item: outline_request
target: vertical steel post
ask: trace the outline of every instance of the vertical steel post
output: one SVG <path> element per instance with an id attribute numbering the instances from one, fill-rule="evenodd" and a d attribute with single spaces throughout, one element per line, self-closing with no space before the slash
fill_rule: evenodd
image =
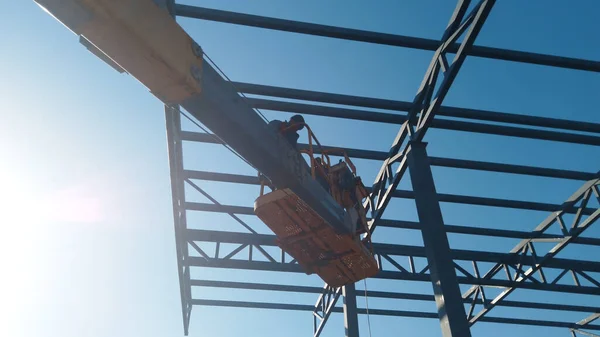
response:
<path id="1" fill-rule="evenodd" d="M 429 158 L 426 151 L 426 143 L 420 142 L 409 143 L 408 162 L 410 175 L 413 188 L 418 215 L 432 282 L 443 337 L 470 337 L 471 335 L 453 262 L 451 257 L 449 244 L 445 230 L 441 209 L 439 203 L 431 170 Z"/>
<path id="2" fill-rule="evenodd" d="M 358 319 L 355 284 L 350 284 L 343 287 L 342 291 L 343 297 L 343 311 L 344 315 L 345 335 L 347 337 L 359 337 Z"/>
<path id="3" fill-rule="evenodd" d="M 185 204 L 185 184 L 183 180 L 183 152 L 181 134 L 181 116 L 179 110 L 179 106 L 172 106 L 164 105 L 166 127 L 170 168 L 173 205 L 175 236 L 176 240 L 177 258 L 180 287 L 184 335 L 188 337 L 191 312 L 192 308 L 191 299 L 190 267 L 186 265 L 186 260 L 189 255 L 188 250 L 187 241 L 184 234 L 187 226 L 186 212 L 183 205 Z M 156 5 L 168 11 L 171 16 L 175 19 L 174 8 L 175 0 L 154 0 Z"/>
<path id="4" fill-rule="evenodd" d="M 173 206 L 174 225 L 176 244 L 178 269 L 180 286 L 184 333 L 187 337 L 191 311 L 192 307 L 190 303 L 191 297 L 190 272 L 189 268 L 186 264 L 186 259 L 188 255 L 187 242 L 184 234 L 187 226 L 186 213 L 184 206 L 185 201 L 184 182 L 182 177 L 183 169 L 182 147 L 180 134 L 181 128 L 180 114 L 178 109 L 174 107 L 165 106 L 165 116 L 167 136 L 171 183 Z"/>

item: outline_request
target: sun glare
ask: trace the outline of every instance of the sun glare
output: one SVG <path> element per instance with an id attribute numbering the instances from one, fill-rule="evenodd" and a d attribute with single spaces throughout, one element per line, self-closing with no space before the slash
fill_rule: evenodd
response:
<path id="1" fill-rule="evenodd" d="M 74 186 L 49 192 L 38 189 L 21 179 L 3 176 L 0 182 L 0 208 L 4 211 L 0 211 L 0 223 L 18 231 L 25 231 L 32 230 L 40 226 L 50 226 L 54 224 L 77 223 L 91 223 L 100 221 L 102 216 L 100 199 L 91 195 L 89 190 L 82 186 Z"/>
<path id="2" fill-rule="evenodd" d="M 34 189 L 27 184 L 27 180 L 21 179 L 5 172 L 0 177 L 0 210 L 0 221 L 5 230 L 9 227 L 15 230 L 24 229 L 25 226 L 33 225 L 34 218 L 38 217 L 40 213 L 36 208 L 36 195 Z"/>

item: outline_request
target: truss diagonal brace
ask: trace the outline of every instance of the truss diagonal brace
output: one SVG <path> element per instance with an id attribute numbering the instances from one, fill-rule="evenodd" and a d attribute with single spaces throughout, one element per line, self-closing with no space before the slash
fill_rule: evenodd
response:
<path id="1" fill-rule="evenodd" d="M 401 127 L 389 151 L 387 158 L 383 163 L 379 173 L 373 185 L 372 192 L 366 205 L 372 214 L 373 221 L 370 227 L 371 235 L 376 226 L 376 222 L 381 218 L 391 196 L 401 179 L 406 169 L 405 158 L 408 146 L 403 144 L 408 138 L 412 141 L 422 141 L 431 121 L 439 109 L 443 100 L 466 57 L 466 52 L 472 45 L 495 2 L 494 0 L 481 0 L 465 20 L 461 20 L 470 2 L 460 0 L 438 49 L 433 58 L 421 85 L 413 101 L 412 108 L 409 112 L 408 119 Z M 445 55 L 446 51 L 445 46 L 449 40 L 458 38 L 455 34 L 459 30 L 468 30 L 452 63 L 443 75 L 444 78 L 436 94 L 432 96 L 441 67 L 440 63 L 442 59 L 439 55 Z M 392 177 L 390 167 L 397 163 L 401 163 Z M 415 120 L 420 113 L 419 121 Z"/>
<path id="2" fill-rule="evenodd" d="M 471 0 L 459 0 L 438 48 L 413 102 L 413 108 L 409 112 L 408 119 L 401 127 L 373 185 L 371 193 L 365 203 L 365 208 L 371 212 L 368 235 L 372 235 L 404 173 L 408 167 L 407 158 L 412 157 L 415 174 L 425 166 L 431 174 L 427 156 L 424 150 L 424 144 L 420 143 L 459 70 L 496 0 L 481 0 L 463 21 Z M 428 257 L 430 265 L 439 266 L 443 270 L 441 275 L 432 270 L 432 279 L 436 293 L 436 300 L 440 309 L 439 313 L 444 336 L 471 336 L 468 325 L 451 257 L 447 264 L 439 262 L 449 257 L 449 246 L 444 254 L 444 248 L 437 249 Z M 426 217 L 429 207 L 439 207 L 432 178 L 422 177 L 433 190 L 418 194 L 424 195 L 416 202 L 421 204 L 420 216 Z M 452 63 L 448 65 L 445 57 L 447 46 L 458 39 L 463 31 L 467 32 Z M 423 147 L 419 154 L 411 154 L 409 144 L 402 146 L 407 139 L 418 142 Z M 437 76 L 443 68 L 443 82 L 433 98 L 433 93 L 437 83 Z M 456 301 L 444 300 L 445 295 L 456 297 Z M 397 170 L 392 174 L 391 166 L 399 163 Z M 443 226 L 440 212 L 439 221 L 439 226 Z M 420 112 L 419 121 L 414 120 Z M 443 238 L 448 241 L 444 233 Z M 437 283 L 444 282 L 442 286 Z M 446 307 L 450 303 L 456 303 Z"/>
<path id="3" fill-rule="evenodd" d="M 590 216 L 580 223 L 581 217 L 581 210 L 586 207 L 588 201 L 597 187 L 600 183 L 600 179 L 594 179 L 587 182 L 577 191 L 563 204 L 562 209 L 549 215 L 534 231 L 537 236 L 541 235 L 556 222 L 562 221 L 561 217 L 565 210 L 573 207 L 577 202 L 581 202 L 572 227 L 565 233 L 563 238 L 552 248 L 535 264 L 515 278 L 513 282 L 520 283 L 525 282 L 536 272 L 541 270 L 543 266 L 554 258 L 563 249 L 600 218 L 600 208 L 596 209 Z M 501 293 L 489 302 L 480 312 L 469 319 L 470 325 L 474 324 L 484 316 L 500 302 L 517 288 L 516 287 L 508 287 Z M 520 242 L 510 253 L 525 255 L 528 247 L 532 246 L 534 239 L 527 239 Z M 491 278 L 501 269 L 502 265 L 498 264 L 490 269 L 484 278 Z M 462 297 L 467 298 L 474 294 L 479 287 L 473 285 Z"/>
<path id="4" fill-rule="evenodd" d="M 334 289 L 327 285 L 323 286 L 323 290 L 316 303 L 313 312 L 313 328 L 314 326 L 313 335 L 314 337 L 318 337 L 322 331 L 331 314 L 332 313 L 339 298 L 342 293 L 342 286 Z"/>

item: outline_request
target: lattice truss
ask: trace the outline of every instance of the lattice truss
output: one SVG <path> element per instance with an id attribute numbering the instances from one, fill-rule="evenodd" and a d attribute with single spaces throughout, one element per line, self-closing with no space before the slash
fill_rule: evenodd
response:
<path id="1" fill-rule="evenodd" d="M 357 296 L 362 323 L 364 316 L 408 317 L 413 324 L 439 332 L 438 314 L 431 285 L 430 248 L 421 236 L 424 215 L 415 206 L 414 175 L 410 163 L 414 142 L 429 141 L 423 165 L 431 166 L 438 188 L 458 185 L 443 183 L 442 179 L 457 180 L 460 185 L 484 183 L 486 188 L 475 188 L 480 194 L 441 192 L 433 194 L 444 214 L 484 214 L 490 223 L 466 224 L 445 223 L 443 227 L 449 237 L 451 265 L 446 267 L 454 273 L 461 289 L 463 306 L 471 330 L 482 335 L 494 324 L 537 327 L 539 332 L 580 335 L 599 331 L 600 303 L 600 231 L 593 229 L 600 216 L 599 164 L 600 124 L 596 123 L 448 106 L 442 103 L 467 56 L 503 62 L 518 62 L 537 67 L 569 69 L 573 71 L 600 72 L 600 62 L 476 46 L 475 41 L 495 1 L 459 2 L 441 39 L 436 41 L 243 14 L 179 4 L 170 7 L 184 27 L 189 18 L 391 46 L 427 50 L 432 60 L 412 102 L 400 101 L 243 82 L 231 82 L 249 104 L 272 118 L 285 119 L 291 113 L 302 113 L 311 126 L 333 125 L 342 119 L 344 127 L 371 125 L 391 132 L 391 147 L 370 141 L 371 148 L 343 147 L 353 139 L 316 134 L 328 148 L 343 148 L 355 163 L 364 182 L 370 186 L 371 198 L 366 202 L 373 234 L 374 250 L 382 272 L 350 296 Z M 298 311 L 297 321 L 312 321 L 315 336 L 326 330 L 341 334 L 341 326 L 324 328 L 328 319 L 340 319 L 342 290 L 328 288 L 315 276 L 306 276 L 292 258 L 278 248 L 270 231 L 253 214 L 253 199 L 259 195 L 259 180 L 256 171 L 231 153 L 225 144 L 186 112 L 174 107 L 165 107 L 166 113 L 184 327 L 187 335 L 193 306 L 199 313 L 193 318 L 203 325 L 203 308 L 228 307 L 271 309 L 273 318 L 281 311 Z M 539 158 L 532 152 L 528 162 L 481 160 L 475 152 L 468 159 L 439 155 L 443 146 L 436 146 L 467 134 L 482 143 L 495 138 L 516 146 L 545 143 L 548 148 L 555 146 L 561 150 L 550 167 L 535 165 Z M 514 199 L 491 197 L 484 192 L 511 183 Z M 570 151 L 582 151 L 590 160 L 566 166 Z M 530 184 L 541 201 L 530 201 L 520 186 Z"/>

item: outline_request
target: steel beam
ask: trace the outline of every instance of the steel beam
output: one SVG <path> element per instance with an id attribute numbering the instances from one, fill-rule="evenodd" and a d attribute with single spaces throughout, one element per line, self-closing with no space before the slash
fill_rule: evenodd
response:
<path id="1" fill-rule="evenodd" d="M 596 295 L 600 295 L 600 282 L 593 279 L 587 273 L 600 271 L 600 262 L 559 259 L 555 258 L 545 263 L 543 268 L 555 268 L 563 271 L 554 281 L 550 280 L 539 281 L 534 279 L 529 279 L 525 282 L 518 282 L 507 273 L 507 277 L 503 280 L 500 276 L 481 275 L 477 274 L 477 265 L 486 262 L 499 263 L 503 269 L 517 270 L 525 266 L 534 266 L 539 262 L 534 257 L 509 254 L 460 250 L 453 249 L 449 254 L 453 260 L 459 260 L 471 263 L 474 267 L 474 272 L 469 272 L 458 265 L 453 265 L 462 275 L 457 278 L 461 284 L 500 287 L 513 287 L 536 290 Z M 286 262 L 284 254 L 279 261 L 260 248 L 271 246 L 276 247 L 276 241 L 273 235 L 196 230 L 189 229 L 186 238 L 203 257 L 189 257 L 190 266 L 220 268 L 233 268 L 251 270 L 266 270 L 284 272 L 304 272 L 294 261 Z M 429 281 L 428 266 L 420 271 L 413 268 L 413 260 L 426 257 L 425 248 L 414 246 L 382 244 L 375 243 L 374 248 L 378 259 L 386 259 L 392 265 L 383 266 L 376 278 L 416 281 Z M 581 277 L 587 277 L 590 282 L 596 282 L 596 287 L 583 286 L 577 281 L 574 286 L 556 283 L 567 273 L 577 274 Z M 239 257 L 239 247 L 255 247 L 265 256 L 268 261 L 257 261 L 255 257 L 249 256 Z M 204 252 L 193 242 L 215 242 L 214 252 Z M 219 248 L 228 246 L 232 248 L 238 247 L 226 256 L 219 256 Z M 404 256 L 408 258 L 409 264 L 406 268 L 401 266 L 404 262 L 397 258 Z"/>
<path id="2" fill-rule="evenodd" d="M 549 234 L 545 233 L 541 235 L 530 232 L 489 228 L 474 227 L 470 226 L 445 224 L 446 232 L 448 233 L 470 235 L 505 238 L 530 239 L 536 237 L 549 240 L 558 240 L 563 237 L 559 235 Z M 420 230 L 420 224 L 417 222 L 398 220 L 380 219 L 378 223 L 379 227 Z M 573 240 L 573 243 L 595 246 L 600 246 L 600 238 L 584 237 L 578 237 Z"/>
<path id="3" fill-rule="evenodd" d="M 247 94 L 281 98 L 365 108 L 408 112 L 414 105 L 410 102 L 359 96 L 290 88 L 265 85 L 242 82 L 232 82 L 240 92 Z M 469 119 L 481 121 L 507 123 L 512 124 L 583 132 L 600 133 L 600 123 L 596 123 L 546 117 L 456 107 L 442 105 L 438 110 L 438 115 L 455 118 Z M 377 122 L 402 124 L 405 119 L 404 115 L 385 113 L 379 113 L 375 111 L 339 108 L 339 110 L 328 110 L 328 106 L 302 104 L 291 102 L 271 100 L 260 98 L 249 98 L 250 104 L 258 108 L 287 111 L 289 108 L 293 112 L 309 111 L 322 109 L 335 112 L 339 112 L 337 117 L 372 121 Z"/>
<path id="4" fill-rule="evenodd" d="M 521 231 L 499 229 L 452 225 L 444 224 L 445 228 L 448 233 L 483 236 L 522 239 L 531 239 L 535 238 L 561 240 L 563 236 L 552 234 L 543 234 Z M 184 180 L 194 179 L 242 184 L 259 185 L 260 183 L 258 177 L 225 173 L 186 170 L 184 173 Z M 252 214 L 249 207 L 239 206 L 238 207 L 219 204 L 209 205 L 211 204 L 195 203 L 192 206 L 198 210 L 235 214 L 232 212 L 248 215 Z M 405 229 L 421 230 L 421 225 L 417 222 L 401 220 L 380 219 L 377 224 L 382 227 Z M 578 237 L 573 239 L 573 243 L 585 245 L 600 246 L 600 239 L 588 237 Z M 368 187 L 368 191 L 372 190 Z M 241 221 L 237 217 L 236 220 Z M 248 225 L 242 224 L 246 227 Z"/>
<path id="5" fill-rule="evenodd" d="M 276 284 L 253 283 L 247 282 L 234 282 L 222 280 L 193 280 L 190 281 L 192 286 L 215 288 L 254 290 L 299 293 L 322 294 L 323 289 L 319 287 L 294 285 Z M 600 310 L 595 306 L 589 306 L 547 303 L 515 301 L 507 301 L 499 302 L 498 306 L 547 310 L 558 311 L 579 312 L 588 313 Z M 367 290 L 366 294 L 369 298 L 392 299 L 415 301 L 427 301 L 431 302 L 436 300 L 433 295 L 421 294 L 377 291 Z M 357 291 L 356 296 L 364 297 L 366 292 Z M 463 304 L 471 303 L 470 299 L 463 299 Z M 478 300 L 476 304 L 482 304 L 482 300 Z"/>
<path id="6" fill-rule="evenodd" d="M 312 311 L 314 307 L 310 305 L 294 304 L 274 303 L 239 301 L 212 300 L 204 299 L 193 299 L 192 302 L 195 305 L 222 307 L 249 308 L 260 309 L 285 310 L 302 311 Z M 577 328 L 576 324 L 567 322 L 523 319 L 499 317 L 484 317 L 481 321 L 493 323 L 534 326 L 568 328 L 573 329 Z M 432 312 L 408 311 L 376 309 L 369 309 L 369 314 L 373 315 L 395 317 L 428 318 L 433 319 L 437 318 L 437 314 Z M 589 325 L 585 329 L 594 330 L 600 330 L 600 325 Z M 332 307 L 332 313 L 342 313 L 342 308 Z M 367 310 L 362 308 L 357 309 L 358 314 L 367 314 Z"/>
<path id="7" fill-rule="evenodd" d="M 432 157 L 432 165 L 459 168 L 520 174 L 535 175 L 539 172 L 543 176 L 572 179 L 576 177 L 580 180 L 588 180 L 600 176 L 598 173 L 588 173 L 572 171 L 530 167 L 531 166 L 524 166 L 482 162 L 467 160 L 463 160 L 448 158 L 440 158 Z M 388 153 L 379 151 L 349 148 L 323 145 L 322 147 L 313 147 L 314 153 L 321 153 L 323 149 L 336 154 L 340 154 L 342 150 L 346 152 L 349 157 L 372 160 L 383 160 L 388 157 Z M 199 132 L 183 131 L 182 136 L 184 141 L 218 144 L 225 144 L 213 134 Z M 589 141 L 588 145 L 600 144 L 600 137 L 581 135 L 573 135 L 577 137 L 569 140 L 579 144 L 584 144 Z M 299 143 L 298 148 L 303 149 L 307 149 L 309 144 Z M 549 132 L 547 131 L 533 130 L 536 132 Z M 555 131 L 550 133 L 557 134 Z M 579 179 L 585 177 L 588 179 Z"/>
<path id="8" fill-rule="evenodd" d="M 198 257 L 192 256 L 187 259 L 187 264 L 193 267 L 246 270 L 279 272 L 288 273 L 297 273 L 304 274 L 304 272 L 298 264 L 289 262 L 251 261 L 238 260 L 234 259 L 212 258 Z M 480 277 L 468 276 L 457 276 L 458 283 L 466 285 L 477 285 L 493 287 L 515 287 L 532 290 L 563 293 L 590 295 L 600 295 L 600 288 L 594 286 L 572 285 L 541 283 L 520 283 L 512 281 L 500 279 L 484 279 Z M 430 282 L 431 279 L 428 273 L 397 271 L 381 270 L 374 278 L 379 279 L 408 281 L 419 282 Z"/>
<path id="9" fill-rule="evenodd" d="M 290 20 L 254 15 L 233 12 L 179 4 L 176 7 L 176 15 L 183 17 L 193 18 L 261 28 L 296 33 L 386 45 L 434 51 L 439 47 L 439 40 L 412 37 L 340 27 L 338 27 Z M 596 61 L 535 53 L 480 46 L 475 46 L 470 50 L 469 55 L 486 58 L 548 66 L 582 70 L 587 71 L 600 72 L 600 62 Z M 448 50 L 453 53 L 457 51 L 459 46 L 455 43 L 449 46 Z"/>
<path id="10" fill-rule="evenodd" d="M 544 234 L 538 234 L 530 232 L 476 227 L 446 224 L 445 227 L 447 232 L 451 233 L 473 235 L 510 238 L 528 239 L 536 237 L 544 239 L 561 239 L 563 236 L 543 233 Z M 202 180 L 242 184 L 257 185 L 261 184 L 258 177 L 252 176 L 222 173 L 201 171 L 186 170 L 184 173 L 184 179 Z M 382 227 L 406 229 L 420 230 L 420 224 L 416 222 L 402 220 L 380 219 L 377 224 Z M 243 214 L 250 214 L 250 208 L 232 208 L 227 205 L 204 206 L 203 204 L 193 206 L 199 208 L 200 210 L 221 211 L 225 213 L 236 210 Z M 573 239 L 573 243 L 596 246 L 600 246 L 600 238 L 579 237 Z M 367 188 L 367 191 L 371 192 L 372 188 Z"/>
<path id="11" fill-rule="evenodd" d="M 430 123 L 430 127 L 438 129 L 493 135 L 560 142 L 596 146 L 600 145 L 600 137 L 592 135 L 558 131 L 490 124 L 486 123 L 461 121 L 449 119 L 438 118 Z M 393 114 L 362 110 L 344 109 L 344 108 L 313 105 L 291 102 L 273 101 L 253 98 L 249 98 L 248 101 L 251 106 L 258 109 L 289 112 L 294 113 L 360 120 L 399 124 L 403 123 L 406 119 L 406 115 Z M 600 124 L 594 124 L 589 129 L 584 131 L 590 132 L 596 128 Z"/>
<path id="12" fill-rule="evenodd" d="M 212 242 L 246 245 L 276 247 L 276 236 L 269 234 L 260 234 L 206 230 L 188 229 L 185 233 L 185 238 L 189 241 Z M 507 253 L 502 253 L 456 249 L 451 249 L 448 255 L 455 260 L 486 262 L 515 265 L 520 264 L 527 266 L 533 266 L 539 263 L 533 256 L 519 256 L 515 254 Z M 419 257 L 424 258 L 427 256 L 425 247 L 407 245 L 379 243 L 375 242 L 373 246 L 376 253 L 389 255 Z M 600 272 L 600 262 L 555 258 L 550 261 L 547 261 L 544 265 L 549 268 L 565 269 L 572 268 L 579 271 L 590 272 Z"/>
<path id="13" fill-rule="evenodd" d="M 438 198 L 440 202 L 448 203 L 483 206 L 538 211 L 551 212 L 559 208 L 561 205 L 554 204 L 503 199 L 468 196 L 445 194 L 438 194 Z M 191 202 L 185 204 L 186 209 L 191 210 L 212 212 L 231 213 L 254 215 L 253 207 L 243 206 L 220 205 Z M 388 194 L 390 199 L 392 198 L 414 199 L 415 195 L 413 191 L 401 190 L 396 190 Z M 584 208 L 583 214 L 588 215 L 592 214 L 595 209 L 589 208 Z M 567 213 L 575 213 L 576 209 L 569 209 Z"/>
<path id="14" fill-rule="evenodd" d="M 489 228 L 474 227 L 470 226 L 445 224 L 446 231 L 450 233 L 472 235 L 509 238 L 526 239 L 533 238 L 533 234 L 530 232 Z M 187 170 L 184 173 L 184 180 L 193 179 L 241 184 L 258 185 L 260 184 L 258 177 L 252 176 L 211 172 Z M 416 222 L 402 220 L 380 219 L 378 226 L 392 228 L 420 230 L 420 224 Z M 600 239 L 588 237 L 579 237 L 573 240 L 573 243 L 596 246 L 600 246 Z M 547 234 L 542 234 L 539 238 L 548 239 L 558 239 L 563 238 L 559 235 Z M 233 209 L 226 206 L 221 209 L 225 212 Z M 249 214 L 249 208 L 242 210 L 243 214 Z M 368 187 L 367 191 L 372 191 Z"/>
<path id="15" fill-rule="evenodd" d="M 598 174 L 586 172 L 538 167 L 487 162 L 437 157 L 430 157 L 430 162 L 432 166 L 472 170 L 482 171 L 514 174 L 562 179 L 567 179 L 583 181 L 589 180 L 595 178 Z M 258 177 L 202 171 L 186 170 L 186 178 L 194 179 L 207 180 L 256 185 L 260 183 Z M 350 156 L 352 159 L 357 157 Z M 300 146 L 305 146 L 301 143 Z"/>
<path id="16" fill-rule="evenodd" d="M 523 201 L 481 197 L 446 194 L 438 194 L 441 202 L 458 203 L 485 206 L 498 207 L 551 212 L 561 206 L 547 203 Z M 514 172 L 525 173 L 532 175 L 537 171 L 545 173 L 553 176 L 559 174 L 563 170 L 557 170 L 520 166 L 513 167 L 500 165 L 496 166 L 495 163 L 464 161 L 441 158 L 433 158 L 437 162 L 437 166 L 456 167 L 468 167 L 472 169 L 482 168 L 483 169 L 502 171 L 510 170 Z M 315 148 L 314 153 L 322 153 L 322 150 L 331 150 L 340 149 L 344 151 L 352 158 L 360 158 L 369 159 L 379 157 L 383 157 L 383 153 L 373 151 L 352 149 L 334 148 L 325 146 L 321 149 Z M 184 140 L 218 144 L 223 143 L 210 134 L 191 132 L 183 132 L 182 136 Z M 394 185 L 394 188 L 388 188 L 389 197 L 409 198 L 413 198 L 412 191 L 402 190 L 396 190 Z M 588 173 L 569 171 L 564 172 L 570 177 L 588 175 Z M 584 214 L 589 215 L 594 210 L 590 209 L 585 209 Z M 378 184 L 374 184 L 370 191 L 373 191 L 377 189 Z M 304 144 L 298 144 L 299 148 L 304 148 L 309 145 Z M 402 176 L 399 175 L 396 180 L 398 183 Z M 394 163 L 388 163 L 383 166 L 387 166 Z M 597 176 L 597 174 L 590 174 L 590 176 Z M 381 183 L 381 177 L 378 176 L 378 179 Z M 566 210 L 569 212 L 574 212 L 574 210 Z M 401 166 L 402 170 L 406 166 Z M 399 158 L 403 157 L 398 155 Z"/>
<path id="17" fill-rule="evenodd" d="M 462 160 L 450 158 L 430 157 L 430 162 L 432 166 L 465 169 L 492 172 L 526 175 L 540 177 L 545 177 L 561 179 L 567 179 L 584 181 L 599 177 L 597 173 L 558 169 L 520 165 L 498 163 L 469 160 Z"/>

